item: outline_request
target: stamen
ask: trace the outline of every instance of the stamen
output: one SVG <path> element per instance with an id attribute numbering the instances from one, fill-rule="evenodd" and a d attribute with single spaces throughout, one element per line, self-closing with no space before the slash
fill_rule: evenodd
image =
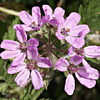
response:
<path id="1" fill-rule="evenodd" d="M 70 33 L 70 29 L 68 28 L 62 28 L 61 30 L 61 34 L 65 36 L 69 35 L 68 34 L 69 31 Z"/>
<path id="2" fill-rule="evenodd" d="M 72 65 L 70 65 L 69 67 L 68 65 L 69 72 L 73 73 L 77 72 L 77 68 Z"/>
<path id="3" fill-rule="evenodd" d="M 35 27 L 36 22 L 35 24 L 35 20 L 31 25 L 34 25 Z"/>
<path id="4" fill-rule="evenodd" d="M 68 28 L 66 28 L 66 32 L 70 32 L 70 29 Z"/>
<path id="5" fill-rule="evenodd" d="M 19 45 L 19 49 L 23 52 L 26 52 L 27 48 L 27 47 L 26 43 L 21 44 Z"/>
<path id="6" fill-rule="evenodd" d="M 22 48 L 23 46 L 24 45 L 20 44 L 19 48 Z"/>
<path id="7" fill-rule="evenodd" d="M 62 29 L 61 30 L 61 34 L 64 35 L 65 35 L 64 32 L 65 28 L 64 28 Z"/>
<path id="8" fill-rule="evenodd" d="M 51 17 L 54 19 L 55 19 L 55 17 Z"/>
<path id="9" fill-rule="evenodd" d="M 36 62 L 34 62 L 32 63 L 31 63 L 27 65 L 29 69 L 34 69 L 34 64 Z"/>
<path id="10" fill-rule="evenodd" d="M 84 53 L 84 49 L 79 49 L 81 50 L 76 49 L 75 51 L 77 55 L 82 55 Z"/>

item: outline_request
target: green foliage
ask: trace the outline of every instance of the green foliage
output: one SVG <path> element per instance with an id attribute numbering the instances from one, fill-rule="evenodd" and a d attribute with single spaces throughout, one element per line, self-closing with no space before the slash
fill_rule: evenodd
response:
<path id="1" fill-rule="evenodd" d="M 8 62 L 1 59 L 0 60 L 0 70 L 1 68 L 0 73 L 0 92 L 5 92 L 6 91 L 8 87 L 13 88 L 17 85 L 16 84 L 14 81 L 14 79 L 16 75 L 11 75 L 7 74 L 7 70 L 10 65 L 11 64 L 6 63 Z"/>
<path id="2" fill-rule="evenodd" d="M 96 64 L 100 64 L 100 62 L 96 59 L 98 58 L 91 58 L 85 57 L 85 59 L 91 62 Z"/>
<path id="3" fill-rule="evenodd" d="M 15 75 L 11 75 L 7 73 L 8 66 L 9 68 L 10 66 L 10 62 L 6 60 L 6 61 L 1 59 L 0 57 L 0 98 L 2 95 L 4 98 L 7 94 L 8 96 L 11 90 L 12 89 L 13 89 L 17 86 L 15 82 L 14 81 L 14 80 L 16 76 L 16 73 Z M 13 29 L 13 25 L 17 24 L 17 22 L 18 24 L 20 20 L 18 20 L 20 19 L 16 17 L 14 21 L 13 21 L 11 26 L 9 27 L 8 32 L 5 33 L 3 39 L 8 39 L 15 40 L 16 36 L 15 34 L 15 30 Z M 14 100 L 13 98 L 12 100 Z"/>
<path id="4" fill-rule="evenodd" d="M 14 80 L 16 76 L 17 75 L 11 75 L 7 74 L 7 70 L 9 66 L 10 68 L 10 62 L 3 60 L 0 58 L 0 91 L 1 95 L 3 93 L 9 92 L 10 89 L 12 89 L 17 86 L 15 82 L 14 81 Z M 15 40 L 16 38 L 15 30 L 13 29 L 13 25 L 17 24 L 18 22 L 19 24 L 19 20 L 20 21 L 18 17 L 16 17 L 14 21 L 13 21 L 11 26 L 9 27 L 8 32 L 5 33 L 3 37 L 3 39 L 8 39 Z"/>
<path id="5" fill-rule="evenodd" d="M 8 83 L 3 82 L 5 83 L 0 83 L 0 91 L 3 92 L 6 90 L 8 85 L 6 84 Z"/>
<path id="6" fill-rule="evenodd" d="M 16 17 L 14 21 L 13 19 L 12 25 L 8 28 L 8 33 L 7 31 L 3 37 L 3 41 L 5 39 L 15 40 L 16 38 L 16 32 L 13 27 L 14 25 L 20 23 L 20 21 L 19 17 Z"/>
<path id="7" fill-rule="evenodd" d="M 30 83 L 24 90 L 20 96 L 20 100 L 36 100 L 43 91 L 45 88 L 44 87 L 39 89 L 40 90 L 36 90 L 32 87 L 32 83 Z"/>
<path id="8" fill-rule="evenodd" d="M 9 90 L 15 87 L 16 85 L 14 81 L 15 75 L 8 75 L 7 72 L 8 67 L 11 66 L 6 62 L 8 61 L 3 61 L 5 60 L 0 59 L 0 97 L 3 96 L 1 97 L 6 97 L 4 96 L 8 94 L 6 93 L 10 91 Z M 5 98 L 4 100 L 6 100 Z M 3 100 L 3 99 L 2 98 L 2 100 Z"/>
<path id="9" fill-rule="evenodd" d="M 83 5 L 80 5 L 79 9 L 79 13 L 81 16 L 81 20 L 80 24 L 88 24 L 90 28 L 91 31 L 96 30 L 100 30 L 100 0 L 87 0 L 87 4 L 84 8 Z"/>
<path id="10" fill-rule="evenodd" d="M 43 98 L 38 100 L 53 100 L 48 98 L 46 98 L 48 99 Z"/>
<path id="11" fill-rule="evenodd" d="M 0 21 L 0 43 L 2 40 L 2 38 L 5 32 L 6 31 L 8 30 L 4 27 L 7 27 L 8 26 L 4 23 Z"/>

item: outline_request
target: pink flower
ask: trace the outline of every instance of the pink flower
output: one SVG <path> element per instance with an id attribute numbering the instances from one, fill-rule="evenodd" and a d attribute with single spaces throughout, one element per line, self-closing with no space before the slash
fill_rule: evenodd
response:
<path id="1" fill-rule="evenodd" d="M 50 24 L 54 26 L 59 25 L 61 22 L 62 24 L 63 19 L 62 21 L 63 17 L 63 16 L 65 12 L 66 11 L 61 8 L 62 7 L 57 7 L 54 11 L 54 13 L 52 13 L 52 8 L 48 5 L 43 5 L 42 7 L 46 16 L 47 15 L 51 18 L 48 20 L 49 24 Z"/>
<path id="2" fill-rule="evenodd" d="M 88 46 L 84 48 L 80 49 L 75 48 L 72 46 L 70 47 L 68 53 L 69 51 L 68 55 L 72 57 L 72 56 L 77 55 L 81 55 L 91 58 L 99 57 L 100 55 L 100 46 Z"/>
<path id="3" fill-rule="evenodd" d="M 58 25 L 58 29 L 57 30 L 56 35 L 59 40 L 65 39 L 69 44 L 76 48 L 81 48 L 84 44 L 85 43 L 84 38 L 86 34 L 90 32 L 89 27 L 86 25 L 77 25 L 79 22 L 81 18 L 81 16 L 77 13 L 73 12 L 65 19 L 63 19 L 62 23 Z"/>
<path id="4" fill-rule="evenodd" d="M 25 11 L 21 11 L 19 15 L 19 16 L 21 20 L 24 24 L 21 25 L 24 29 L 26 31 L 38 30 L 49 20 L 49 16 L 44 16 L 41 20 L 41 15 L 40 8 L 37 6 L 36 6 L 32 8 L 32 16 L 28 15 L 30 14 Z M 16 26 L 19 24 L 15 25 L 14 24 L 14 28 L 16 31 Z"/>
<path id="5" fill-rule="evenodd" d="M 67 54 L 71 57 L 72 57 L 76 55 L 79 55 L 81 57 L 85 56 L 91 58 L 99 57 L 100 55 L 100 46 L 88 46 L 82 49 L 77 49 L 72 46 L 69 48 L 69 53 Z M 83 59 L 82 62 L 85 67 L 87 72 L 91 72 L 92 71 L 88 69 L 90 69 L 90 65 L 87 63 L 85 59 Z"/>
<path id="6" fill-rule="evenodd" d="M 95 79 L 96 81 L 99 77 L 99 73 L 96 69 L 92 68 L 87 64 L 85 63 L 83 67 L 79 67 L 78 65 L 82 62 L 84 57 L 83 58 L 80 56 L 76 55 L 72 57 L 69 62 L 65 59 L 62 58 L 57 60 L 56 64 L 55 65 L 55 66 L 58 70 L 66 73 L 66 70 L 68 74 L 66 80 L 65 85 L 65 89 L 64 87 L 65 92 L 69 95 L 72 95 L 74 93 L 75 87 L 75 82 L 74 78 L 72 74 L 75 73 L 75 75 L 79 82 L 83 85 L 88 88 L 93 88 L 95 86 L 96 82 Z M 88 73 L 86 69 L 86 67 L 88 69 Z M 70 65 L 69 63 L 70 61 Z"/>
<path id="7" fill-rule="evenodd" d="M 16 66 L 10 66 L 8 69 L 8 73 L 10 74 L 14 74 L 19 72 L 19 73 L 15 79 L 15 81 L 17 84 L 17 85 L 21 86 L 25 84 L 31 75 L 31 80 L 33 85 L 35 89 L 39 89 L 44 86 L 43 80 L 41 75 L 39 71 L 38 70 L 39 68 L 37 67 L 44 68 L 48 68 L 52 67 L 52 63 L 49 58 L 40 57 L 36 57 L 34 60 L 34 55 L 33 50 L 34 52 L 34 47 L 30 47 L 28 50 L 28 59 L 29 59 L 27 63 L 28 64 L 24 63 L 24 62 Z M 31 73 L 30 71 L 31 69 Z"/>
<path id="8" fill-rule="evenodd" d="M 34 47 L 33 53 L 34 51 L 34 56 L 35 58 L 38 54 L 37 46 L 39 45 L 39 41 L 37 39 L 33 38 L 32 38 L 27 41 L 27 36 L 25 32 L 21 26 L 19 26 L 21 25 L 17 26 L 17 28 L 16 32 L 17 38 L 19 41 L 19 42 L 11 40 L 3 40 L 1 44 L 1 48 L 7 49 L 9 50 L 6 50 L 0 54 L 0 55 L 2 58 L 3 59 L 9 59 L 15 57 L 15 58 L 12 63 L 12 65 L 17 65 L 23 62 L 26 56 L 26 53 L 28 56 L 28 52 L 27 49 L 32 46 L 33 47 Z"/>

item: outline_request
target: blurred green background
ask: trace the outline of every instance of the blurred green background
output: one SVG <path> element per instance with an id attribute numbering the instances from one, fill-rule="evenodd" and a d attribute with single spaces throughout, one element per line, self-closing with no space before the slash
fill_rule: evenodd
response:
<path id="1" fill-rule="evenodd" d="M 88 24 L 91 30 L 91 31 L 86 37 L 86 46 L 89 45 L 99 45 L 100 47 L 100 0 L 0 0 L 0 7 L 8 8 L 9 9 L 19 12 L 23 10 L 25 10 L 29 12 L 31 15 L 31 8 L 34 6 L 39 6 L 41 9 L 42 15 L 44 15 L 42 8 L 43 3 L 44 4 L 47 4 L 51 6 L 53 10 L 58 6 L 63 7 L 61 8 L 65 9 L 65 18 L 72 12 L 78 12 L 81 16 L 82 17 L 80 23 L 78 24 Z M 68 96 L 64 91 L 65 77 L 63 73 L 56 71 L 55 72 L 54 76 L 49 85 L 47 90 L 44 90 L 37 99 L 38 100 L 100 100 L 100 79 L 97 80 L 97 82 L 96 86 L 92 89 L 88 89 L 80 84 L 77 80 L 76 78 L 75 81 L 75 86 L 76 86 L 74 94 L 72 96 Z M 30 95 L 37 95 L 33 93 L 31 93 L 32 87 L 29 91 L 28 87 L 26 88 L 21 95 L 20 99 L 17 98 L 16 93 L 14 94 L 10 91 L 10 89 L 14 89 L 15 86 L 16 88 L 16 82 L 15 84 L 14 79 L 16 75 L 8 75 L 7 72 L 7 68 L 10 66 L 8 65 L 9 61 L 2 60 L 0 57 L 0 98 L 1 98 L 0 100 L 8 100 L 7 98 L 11 99 L 12 100 L 31 100 L 27 97 Z M 14 38 L 15 34 L 15 32 L 13 29 L 13 25 L 21 22 L 18 16 L 10 15 L 0 11 L 0 42 L 4 39 L 9 39 L 16 40 L 16 38 Z M 88 59 L 86 58 L 90 65 L 95 68 L 99 70 L 100 73 L 100 57 L 93 59 Z M 3 50 L 1 49 L 0 49 L 1 52 Z M 11 92 L 11 96 L 10 97 L 10 92 Z M 33 100 L 35 99 L 30 98 Z M 8 96 L 9 93 L 9 98 Z"/>

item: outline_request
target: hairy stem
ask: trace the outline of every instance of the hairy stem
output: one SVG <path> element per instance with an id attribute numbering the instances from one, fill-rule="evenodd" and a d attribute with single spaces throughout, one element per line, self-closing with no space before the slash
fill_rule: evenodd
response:
<path id="1" fill-rule="evenodd" d="M 49 33 L 49 44 L 50 46 L 51 36 L 51 30 Z"/>
<path id="2" fill-rule="evenodd" d="M 54 45 L 58 40 L 58 38 L 56 38 L 52 44 L 49 46 L 53 47 L 51 46 Z"/>
<path id="3" fill-rule="evenodd" d="M 44 55 L 47 51 L 46 49 L 43 53 L 42 51 L 42 54 L 39 55 L 40 57 Z"/>
<path id="4" fill-rule="evenodd" d="M 54 53 L 55 52 L 51 50 L 51 52 L 59 59 L 61 57 L 59 57 Z"/>
<path id="5" fill-rule="evenodd" d="M 43 50 L 47 48 L 48 47 L 41 47 L 37 49 L 42 50 Z"/>
<path id="6" fill-rule="evenodd" d="M 50 48 L 52 49 L 60 52 L 69 53 L 66 51 L 54 48 Z"/>
<path id="7" fill-rule="evenodd" d="M 40 34 L 41 38 L 46 45 L 47 47 L 48 45 L 43 36 Z"/>

